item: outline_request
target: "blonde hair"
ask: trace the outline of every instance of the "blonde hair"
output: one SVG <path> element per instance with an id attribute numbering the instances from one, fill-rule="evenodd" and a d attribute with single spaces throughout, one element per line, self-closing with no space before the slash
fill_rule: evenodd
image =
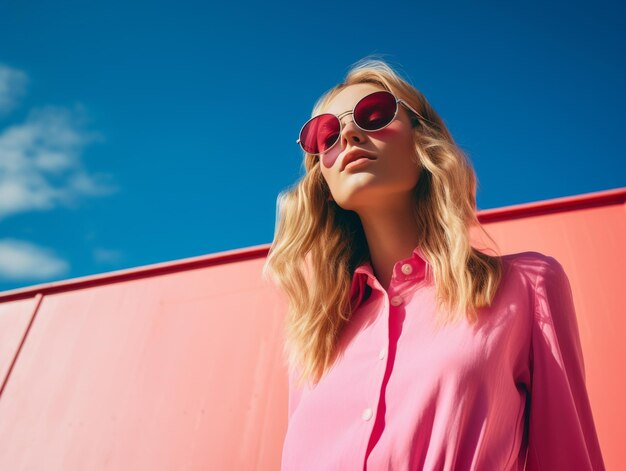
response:
<path id="1" fill-rule="evenodd" d="M 289 306 L 286 319 L 284 351 L 290 371 L 299 370 L 298 384 L 307 379 L 317 383 L 334 362 L 338 337 L 353 314 L 352 301 L 349 297 L 353 274 L 356 267 L 370 259 L 365 235 L 358 215 L 353 211 L 345 210 L 329 199 L 330 191 L 320 171 L 317 156 L 304 153 L 305 175 L 291 188 L 278 196 L 275 235 L 263 268 L 263 275 L 267 280 L 268 274 L 287 297 Z M 420 123 L 414 122 L 414 138 L 417 162 L 423 168 L 415 189 L 414 217 L 419 229 L 419 245 L 428 263 L 436 288 L 437 326 L 457 320 L 464 315 L 471 323 L 478 320 L 476 308 L 491 305 L 502 276 L 501 258 L 483 253 L 470 246 L 469 230 L 472 225 L 477 226 L 493 241 L 476 218 L 476 175 L 465 154 L 455 143 L 443 121 L 420 92 L 406 81 L 385 62 L 378 59 L 365 58 L 353 65 L 343 82 L 332 88 L 318 99 L 311 116 L 318 115 L 342 89 L 350 85 L 367 83 L 379 86 L 405 101 L 421 115 Z"/>

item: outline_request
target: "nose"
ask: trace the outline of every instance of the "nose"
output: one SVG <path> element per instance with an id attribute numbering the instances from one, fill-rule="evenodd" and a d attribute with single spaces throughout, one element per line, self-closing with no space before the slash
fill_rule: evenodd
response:
<path id="1" fill-rule="evenodd" d="M 348 142 L 355 143 L 361 143 L 364 139 L 364 133 L 354 122 L 352 115 L 348 115 L 343 117 L 342 129 L 340 139 L 341 137 L 341 147 L 344 148 L 346 147 Z"/>

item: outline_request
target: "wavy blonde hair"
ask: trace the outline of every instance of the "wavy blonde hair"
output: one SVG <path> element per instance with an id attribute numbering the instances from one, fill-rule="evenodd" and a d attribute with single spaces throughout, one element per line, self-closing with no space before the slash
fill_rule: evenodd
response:
<path id="1" fill-rule="evenodd" d="M 358 215 L 353 211 L 343 209 L 329 198 L 331 194 L 318 166 L 319 158 L 305 152 L 303 162 L 306 173 L 295 185 L 278 196 L 275 235 L 263 268 L 264 279 L 270 277 L 288 298 L 284 350 L 290 371 L 299 370 L 298 385 L 307 379 L 317 383 L 334 362 L 339 334 L 352 317 L 353 305 L 349 295 L 354 271 L 358 265 L 370 260 L 365 234 Z M 413 214 L 419 228 L 419 245 L 428 263 L 436 288 L 437 326 L 457 320 L 464 315 L 471 323 L 478 320 L 476 309 L 491 304 L 502 276 L 502 264 L 499 256 L 490 256 L 473 248 L 469 240 L 469 228 L 476 225 L 495 243 L 480 224 L 475 214 L 477 179 L 466 155 L 455 143 L 443 121 L 420 92 L 406 81 L 385 62 L 378 59 L 365 58 L 353 65 L 344 81 L 323 94 L 314 106 L 311 116 L 319 114 L 340 91 L 350 85 L 367 83 L 379 86 L 404 100 L 420 114 L 422 119 L 413 116 L 415 154 L 412 159 L 423 168 L 414 192 L 415 202 Z"/>

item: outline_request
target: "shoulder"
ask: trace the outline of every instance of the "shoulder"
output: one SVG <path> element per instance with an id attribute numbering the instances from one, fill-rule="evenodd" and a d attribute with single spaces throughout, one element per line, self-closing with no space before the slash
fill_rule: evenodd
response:
<path id="1" fill-rule="evenodd" d="M 527 279 L 535 287 L 543 283 L 561 280 L 566 277 L 564 269 L 561 263 L 556 258 L 540 252 L 532 251 L 521 252 L 503 255 L 500 258 L 503 264 L 503 268 L 505 272 L 514 271 Z"/>
<path id="2" fill-rule="evenodd" d="M 568 278 L 561 263 L 555 257 L 536 251 L 523 251 L 525 252 L 512 253 L 499 256 L 502 266 L 502 276 L 500 290 L 503 296 L 513 295 L 516 297 L 523 296 L 528 298 L 532 304 L 537 304 L 537 296 L 541 297 L 547 293 L 553 293 L 558 292 L 565 293 L 570 290 Z"/>
<path id="3" fill-rule="evenodd" d="M 502 256 L 503 264 L 508 266 L 508 272 L 517 274 L 518 278 L 522 279 L 528 294 L 532 301 L 534 315 L 542 319 L 549 317 L 561 318 L 565 322 L 570 322 L 574 312 L 573 295 L 572 288 L 568 277 L 561 263 L 554 257 L 539 252 L 529 251 Z"/>

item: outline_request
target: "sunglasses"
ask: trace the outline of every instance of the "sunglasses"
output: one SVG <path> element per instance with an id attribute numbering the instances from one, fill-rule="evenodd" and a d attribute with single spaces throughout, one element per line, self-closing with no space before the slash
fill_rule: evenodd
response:
<path id="1" fill-rule="evenodd" d="M 404 101 L 396 98 L 393 94 L 387 91 L 377 91 L 366 96 L 357 102 L 352 111 L 348 111 L 338 115 L 327 113 L 318 115 L 308 120 L 301 129 L 297 142 L 305 152 L 314 155 L 318 155 L 329 151 L 339 140 L 342 128 L 341 117 L 352 113 L 354 122 L 362 131 L 371 132 L 381 130 L 391 124 L 397 115 L 399 102 L 420 118 L 424 119 L 420 114 Z"/>

